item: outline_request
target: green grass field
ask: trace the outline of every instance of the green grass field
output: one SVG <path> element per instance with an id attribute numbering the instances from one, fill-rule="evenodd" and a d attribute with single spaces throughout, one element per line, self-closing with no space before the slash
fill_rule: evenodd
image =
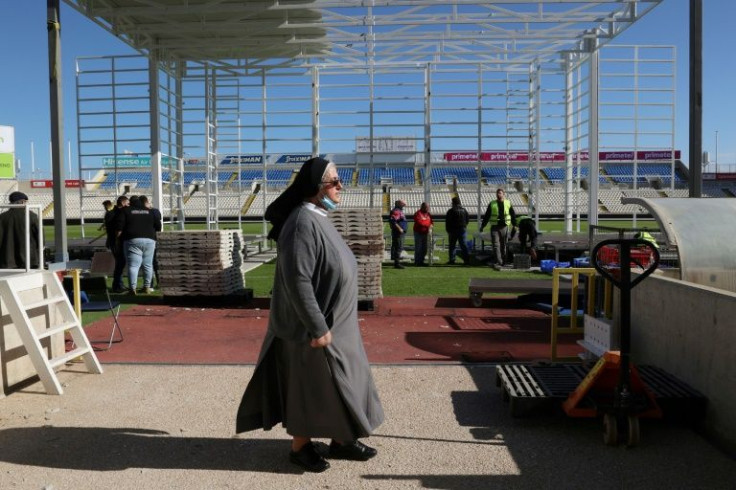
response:
<path id="1" fill-rule="evenodd" d="M 440 259 L 439 264 L 428 267 L 415 267 L 409 264 L 402 270 L 394 269 L 391 263 L 384 263 L 382 270 L 382 288 L 384 296 L 467 296 L 469 279 L 475 277 L 488 277 L 534 279 L 550 277 L 550 275 L 529 271 L 516 271 L 512 270 L 496 271 L 486 265 L 480 266 L 446 265 L 447 253 L 439 253 Z M 246 287 L 252 288 L 256 297 L 269 297 L 273 282 L 275 265 L 271 263 L 262 265 L 246 274 Z"/>
<path id="2" fill-rule="evenodd" d="M 460 265 L 446 265 L 448 254 L 445 250 L 434 251 L 439 260 L 432 267 L 415 267 L 410 264 L 403 270 L 394 269 L 391 263 L 384 263 L 382 271 L 382 288 L 384 296 L 467 296 L 469 280 L 474 277 L 491 277 L 529 279 L 552 278 L 548 275 L 532 271 L 516 271 L 512 270 L 496 271 L 485 265 L 464 266 Z M 270 297 L 275 269 L 275 263 L 266 263 L 246 273 L 246 287 L 251 288 L 256 297 Z M 115 295 L 116 299 L 121 300 L 124 308 L 137 304 L 152 303 L 160 300 L 160 294 L 135 296 Z M 559 221 L 543 221 L 540 227 L 543 234 L 561 233 L 565 223 Z M 244 223 L 242 227 L 244 234 L 259 235 L 262 231 L 262 223 Z M 99 224 L 86 224 L 85 229 L 85 237 L 90 240 L 100 236 Z M 631 220 L 611 220 L 600 222 L 606 226 L 627 228 L 632 226 Z M 104 318 L 109 314 L 103 313 L 84 313 L 83 318 L 85 324 Z M 81 225 L 70 225 L 67 229 L 69 238 L 81 238 Z M 637 220 L 637 226 L 656 228 L 656 222 L 649 220 Z M 47 225 L 44 229 L 47 242 L 53 239 L 53 227 Z M 436 223 L 436 233 L 444 234 L 444 223 Z M 476 222 L 472 222 L 469 227 L 469 235 L 477 230 Z M 204 224 L 194 224 L 187 229 L 204 229 Z M 587 223 L 583 222 L 581 226 L 582 232 L 587 232 Z M 96 241 L 100 246 L 104 245 L 104 237 Z M 412 240 L 410 232 L 406 243 L 411 246 Z M 225 228 L 233 228 L 237 224 L 233 224 Z M 385 233 L 389 232 L 386 224 Z"/>
<path id="3" fill-rule="evenodd" d="M 100 243 L 104 246 L 104 236 L 99 223 L 89 223 L 84 225 L 84 237 L 89 240 L 102 236 L 94 243 Z M 540 231 L 544 233 L 562 233 L 564 229 L 564 222 L 560 220 L 542 220 L 540 224 Z M 242 223 L 243 233 L 249 235 L 260 235 L 263 231 L 263 225 L 259 222 Z M 632 227 L 632 220 L 600 220 L 599 225 L 615 227 Z M 67 239 L 82 239 L 82 225 L 67 225 Z M 47 224 L 44 228 L 44 235 L 45 243 L 53 243 L 54 235 L 54 227 Z M 637 221 L 637 227 L 656 228 L 658 224 L 653 220 L 640 220 Z M 187 223 L 187 229 L 205 229 L 204 223 Z M 439 221 L 435 227 L 435 233 L 444 234 L 444 222 Z M 475 221 L 470 222 L 467 233 L 472 234 L 476 232 L 478 227 Z M 588 229 L 587 221 L 581 221 L 581 233 L 587 233 Z M 237 228 L 237 223 L 224 223 L 222 228 Z M 164 230 L 171 230 L 176 229 L 167 224 Z M 384 231 L 387 235 L 390 231 L 386 223 Z M 576 223 L 573 223 L 573 233 L 577 230 Z"/>
<path id="4" fill-rule="evenodd" d="M 100 230 L 100 223 L 88 223 L 83 226 L 76 224 L 71 224 L 67 225 L 67 239 L 79 239 L 83 237 L 82 230 L 84 227 L 84 238 L 88 240 L 93 240 L 97 239 L 94 243 L 104 246 L 105 239 L 104 236 L 104 230 Z M 253 235 L 258 235 L 262 234 L 263 226 L 261 223 L 242 223 L 242 229 L 244 234 Z M 53 243 L 54 237 L 54 225 L 44 225 L 44 237 L 45 243 Z M 205 229 L 205 223 L 188 223 L 186 228 L 192 230 Z M 227 223 L 221 225 L 223 229 L 237 228 L 237 222 Z M 170 230 L 179 229 L 166 224 L 163 230 Z"/>

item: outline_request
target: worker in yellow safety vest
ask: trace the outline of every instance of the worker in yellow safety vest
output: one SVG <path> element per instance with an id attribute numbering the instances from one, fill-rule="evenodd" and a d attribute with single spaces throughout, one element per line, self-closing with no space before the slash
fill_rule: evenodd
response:
<path id="1" fill-rule="evenodd" d="M 491 226 L 490 231 L 492 245 L 495 256 L 495 264 L 493 265 L 498 271 L 505 264 L 507 253 L 508 229 L 510 225 L 515 230 L 516 226 L 516 215 L 510 201 L 505 200 L 505 191 L 500 188 L 496 190 L 496 199 L 490 202 L 484 215 L 482 221 L 480 228 L 480 233 L 490 221 Z"/>
<path id="2" fill-rule="evenodd" d="M 650 243 L 655 248 L 659 249 L 659 247 L 656 240 L 649 232 L 645 231 L 639 231 L 641 232 L 637 232 L 634 236 L 635 239 L 643 240 Z"/>

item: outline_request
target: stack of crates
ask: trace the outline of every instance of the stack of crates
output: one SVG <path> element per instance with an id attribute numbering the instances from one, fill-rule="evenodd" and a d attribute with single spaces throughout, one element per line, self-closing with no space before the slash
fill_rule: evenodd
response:
<path id="1" fill-rule="evenodd" d="M 224 296 L 243 293 L 245 286 L 243 259 L 244 241 L 241 230 L 187 230 L 158 232 L 157 252 L 159 263 L 160 291 L 166 296 Z"/>
<path id="2" fill-rule="evenodd" d="M 383 235 L 383 222 L 380 208 L 366 209 L 341 208 L 330 212 L 329 216 L 337 230 L 354 253 L 358 266 L 358 301 L 371 301 L 382 296 L 382 265 L 385 245 Z"/>

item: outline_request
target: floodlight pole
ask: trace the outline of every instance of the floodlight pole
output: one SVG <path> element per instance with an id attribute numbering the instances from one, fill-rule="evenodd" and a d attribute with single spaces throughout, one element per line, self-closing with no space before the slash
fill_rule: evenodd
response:
<path id="1" fill-rule="evenodd" d="M 63 121 L 61 79 L 60 11 L 60 0 L 47 0 L 47 20 L 50 92 L 52 172 L 53 190 L 55 262 L 64 264 L 68 259 L 65 200 L 64 195 L 64 171 L 62 145 L 63 141 Z"/>
<path id="2" fill-rule="evenodd" d="M 700 198 L 702 194 L 702 0 L 690 0 L 689 11 L 689 27 L 690 31 L 689 46 L 689 81 L 690 85 L 689 96 L 689 198 Z"/>
<path id="3" fill-rule="evenodd" d="M 718 174 L 719 153 L 718 148 L 719 144 L 719 140 L 718 135 L 719 137 L 719 131 L 715 129 L 715 173 Z"/>

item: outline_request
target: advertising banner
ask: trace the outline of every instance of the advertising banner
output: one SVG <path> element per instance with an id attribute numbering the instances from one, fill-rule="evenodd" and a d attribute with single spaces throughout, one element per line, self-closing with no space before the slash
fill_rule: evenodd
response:
<path id="1" fill-rule="evenodd" d="M 117 162 L 117 168 L 126 168 L 151 167 L 151 158 L 149 154 L 148 156 L 129 156 L 107 157 L 102 158 L 102 163 L 105 168 L 115 167 Z M 162 165 L 176 164 L 176 159 L 168 156 L 162 156 L 161 159 Z"/>
<path id="2" fill-rule="evenodd" d="M 0 178 L 14 179 L 16 175 L 15 171 L 14 140 L 14 128 L 10 126 L 0 126 Z"/>
<path id="3" fill-rule="evenodd" d="M 448 162 L 481 162 L 516 163 L 529 161 L 529 152 L 518 152 L 490 151 L 488 152 L 481 152 L 479 157 L 477 152 L 450 152 L 444 154 L 444 160 Z M 632 151 L 623 151 L 619 152 L 608 151 L 604 152 L 599 152 L 599 161 L 633 161 L 635 153 Z M 637 151 L 636 156 L 638 161 L 646 161 L 667 160 L 672 158 L 672 151 Z M 540 162 L 565 162 L 565 152 L 541 152 L 539 156 Z M 588 151 L 573 154 L 573 160 L 579 157 L 581 161 L 588 161 Z M 674 156 L 675 160 L 680 158 L 680 151 L 676 150 Z"/>
<path id="4" fill-rule="evenodd" d="M 312 158 L 312 154 L 284 154 L 276 160 L 276 164 L 302 164 L 311 158 Z M 319 155 L 323 157 L 325 155 Z"/>
<path id="5" fill-rule="evenodd" d="M 263 160 L 263 155 L 228 155 L 223 158 L 220 162 L 221 165 L 234 164 L 234 165 L 241 164 L 262 164 Z"/>
<path id="6" fill-rule="evenodd" d="M 34 188 L 52 188 L 53 184 L 52 180 L 31 180 L 31 187 Z"/>

